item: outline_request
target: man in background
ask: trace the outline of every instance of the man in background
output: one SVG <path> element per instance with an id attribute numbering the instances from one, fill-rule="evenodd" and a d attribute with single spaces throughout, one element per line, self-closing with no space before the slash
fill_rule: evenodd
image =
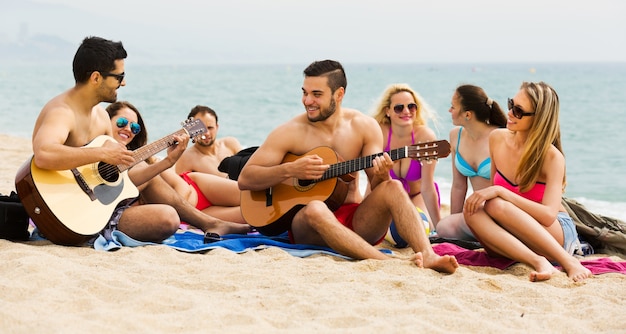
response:
<path id="1" fill-rule="evenodd" d="M 225 158 L 234 155 L 242 149 L 241 143 L 234 137 L 227 137 L 219 139 L 217 137 L 219 127 L 218 122 L 218 117 L 215 111 L 207 106 L 197 105 L 188 113 L 188 118 L 192 117 L 201 120 L 205 125 L 207 129 L 207 133 L 196 140 L 195 144 L 186 150 L 177 162 L 175 167 L 176 173 L 180 174 L 191 171 L 194 172 L 201 172 L 226 177 L 228 175 L 218 170 L 219 163 Z"/>

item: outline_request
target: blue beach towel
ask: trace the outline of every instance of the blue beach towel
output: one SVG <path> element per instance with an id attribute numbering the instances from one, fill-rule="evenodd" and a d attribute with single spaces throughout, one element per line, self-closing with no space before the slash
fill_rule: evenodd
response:
<path id="1" fill-rule="evenodd" d="M 272 237 L 254 234 L 248 235 L 231 234 L 222 236 L 223 240 L 205 244 L 204 241 L 204 235 L 190 231 L 179 232 L 166 239 L 161 243 L 141 242 L 129 237 L 122 232 L 115 230 L 111 236 L 111 240 L 106 240 L 101 234 L 95 241 L 93 246 L 96 250 L 113 251 L 125 247 L 133 247 L 153 245 L 163 245 L 171 247 L 180 251 L 192 253 L 199 253 L 218 248 L 224 248 L 237 253 L 242 253 L 247 251 L 264 249 L 270 247 L 276 247 L 280 248 L 294 256 L 301 257 L 307 257 L 316 254 L 323 254 L 335 256 L 349 260 L 353 259 L 342 255 L 329 248 L 313 245 L 294 244 L 290 243 L 286 233 L 281 235 Z M 384 249 L 380 251 L 391 255 L 391 251 Z"/>

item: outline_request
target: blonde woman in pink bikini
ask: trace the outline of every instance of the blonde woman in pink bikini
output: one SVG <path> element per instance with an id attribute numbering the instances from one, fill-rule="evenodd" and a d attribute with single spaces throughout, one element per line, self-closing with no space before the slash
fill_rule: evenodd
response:
<path id="1" fill-rule="evenodd" d="M 434 131 L 428 127 L 427 122 L 429 118 L 434 119 L 434 115 L 418 93 L 406 84 L 393 84 L 384 91 L 376 108 L 374 114 L 383 134 L 384 151 L 408 145 L 437 140 Z M 424 163 L 408 158 L 395 161 L 390 173 L 392 178 L 400 181 L 414 204 L 426 214 L 430 223 L 430 231 L 433 231 L 440 219 L 440 201 L 438 188 L 434 181 L 436 162 Z"/>

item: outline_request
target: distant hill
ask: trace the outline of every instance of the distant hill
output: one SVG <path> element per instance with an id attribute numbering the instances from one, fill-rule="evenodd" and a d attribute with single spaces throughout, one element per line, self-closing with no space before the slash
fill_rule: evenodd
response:
<path id="1" fill-rule="evenodd" d="M 7 63 L 22 63 L 26 64 L 33 63 L 38 63 L 53 64 L 60 63 L 67 64 L 69 58 L 70 62 L 77 48 L 74 44 L 55 36 L 40 34 L 36 34 L 18 42 L 0 41 L 0 61 Z"/>

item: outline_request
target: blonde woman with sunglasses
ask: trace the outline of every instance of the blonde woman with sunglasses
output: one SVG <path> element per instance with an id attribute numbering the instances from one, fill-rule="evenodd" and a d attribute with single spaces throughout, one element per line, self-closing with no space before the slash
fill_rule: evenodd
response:
<path id="1" fill-rule="evenodd" d="M 507 129 L 496 129 L 489 135 L 489 149 L 491 157 L 491 174 L 492 186 L 476 191 L 466 199 L 463 211 L 466 223 L 488 253 L 506 257 L 526 264 L 533 268 L 529 276 L 530 281 L 548 280 L 557 271 L 551 262 L 557 262 L 574 281 L 581 281 L 593 275 L 572 255 L 580 245 L 574 223 L 560 202 L 565 184 L 565 160 L 561 147 L 559 117 L 559 100 L 556 91 L 544 82 L 524 82 L 515 96 L 509 102 Z"/>
<path id="2" fill-rule="evenodd" d="M 383 143 L 385 151 L 419 143 L 433 141 L 437 139 L 433 130 L 428 127 L 427 122 L 429 118 L 434 120 L 434 114 L 418 93 L 406 84 L 392 84 L 384 91 L 375 109 L 374 116 L 379 125 L 383 135 Z M 440 219 L 440 201 L 438 188 L 434 181 L 436 162 L 422 162 L 409 158 L 396 160 L 390 174 L 392 178 L 398 180 L 402 183 L 412 202 L 426 214 L 430 223 L 430 232 L 434 230 Z"/>

